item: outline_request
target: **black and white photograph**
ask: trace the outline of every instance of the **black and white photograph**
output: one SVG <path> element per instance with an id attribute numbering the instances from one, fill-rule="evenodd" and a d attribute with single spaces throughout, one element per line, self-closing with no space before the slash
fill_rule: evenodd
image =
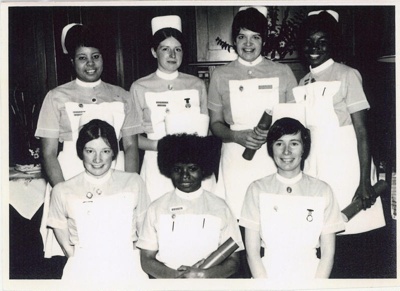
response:
<path id="1" fill-rule="evenodd" d="M 2 256 L 2 290 L 320 290 L 363 290 L 367 289 L 392 290 L 398 288 L 397 211 L 397 127 L 396 52 L 398 9 L 395 1 L 372 2 L 318 1 L 59 1 L 3 1 L 0 5 L 0 53 L 1 139 L 0 148 Z"/>

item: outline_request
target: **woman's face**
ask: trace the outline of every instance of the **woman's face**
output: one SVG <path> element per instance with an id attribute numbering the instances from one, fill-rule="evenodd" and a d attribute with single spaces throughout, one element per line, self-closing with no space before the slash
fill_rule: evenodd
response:
<path id="1" fill-rule="evenodd" d="M 87 173 L 97 178 L 101 178 L 107 173 L 111 166 L 113 159 L 114 154 L 111 148 L 100 136 L 99 138 L 89 141 L 85 146 L 83 150 L 83 163 Z"/>
<path id="2" fill-rule="evenodd" d="M 284 177 L 288 178 L 292 178 L 299 174 L 301 170 L 301 162 L 304 149 L 303 143 L 301 137 L 301 133 L 299 132 L 292 135 L 284 135 L 274 142 L 272 146 L 274 160 L 276 164 L 278 169 L 278 173 Z"/>
<path id="3" fill-rule="evenodd" d="M 183 192 L 188 193 L 198 190 L 201 186 L 203 178 L 203 173 L 200 167 L 196 164 L 176 163 L 172 169 L 171 178 L 174 186 Z"/>
<path id="4" fill-rule="evenodd" d="M 76 49 L 75 54 L 73 61 L 74 68 L 78 79 L 85 82 L 95 82 L 99 80 L 103 71 L 103 61 L 102 56 L 100 52 L 97 48 L 89 47 L 80 47 Z"/>
<path id="5" fill-rule="evenodd" d="M 328 36 L 325 32 L 321 31 L 316 32 L 312 33 L 307 37 L 303 46 L 303 52 L 306 59 L 309 64 L 312 68 L 316 67 L 322 64 L 331 58 L 331 52 L 332 46 L 330 40 Z"/>
<path id="6" fill-rule="evenodd" d="M 262 38 L 260 33 L 254 32 L 250 30 L 244 29 L 240 29 L 239 33 L 235 41 L 236 49 L 239 57 L 248 62 L 252 62 L 257 59 L 260 55 L 262 50 L 263 42 Z"/>
<path id="7" fill-rule="evenodd" d="M 169 37 L 160 43 L 156 51 L 152 47 L 152 53 L 155 58 L 157 58 L 158 64 L 158 69 L 163 72 L 168 74 L 177 71 L 181 64 L 183 56 L 183 52 L 181 44 L 178 40 L 173 37 Z"/>

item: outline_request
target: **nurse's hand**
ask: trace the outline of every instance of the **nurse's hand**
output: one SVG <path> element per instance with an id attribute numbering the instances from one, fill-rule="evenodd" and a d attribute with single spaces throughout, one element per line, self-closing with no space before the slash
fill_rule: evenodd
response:
<path id="1" fill-rule="evenodd" d="M 235 131 L 234 134 L 234 141 L 239 144 L 247 148 L 257 150 L 266 142 L 266 138 L 263 136 L 258 134 L 253 130 L 244 130 L 240 131 Z"/>
<path id="2" fill-rule="evenodd" d="M 204 259 L 191 266 L 182 266 L 177 269 L 179 271 L 183 271 L 183 273 L 178 277 L 181 278 L 206 278 L 206 271 L 207 270 L 198 268 L 204 261 Z"/>
<path id="3" fill-rule="evenodd" d="M 254 130 L 255 133 L 259 136 L 263 138 L 265 144 L 266 141 L 269 129 L 265 130 L 258 128 L 260 127 L 255 127 Z"/>
<path id="4" fill-rule="evenodd" d="M 353 198 L 353 201 L 358 198 L 361 199 L 363 209 L 365 210 L 369 208 L 375 203 L 377 195 L 373 187 L 370 183 L 361 183 L 358 187 L 355 194 Z"/>

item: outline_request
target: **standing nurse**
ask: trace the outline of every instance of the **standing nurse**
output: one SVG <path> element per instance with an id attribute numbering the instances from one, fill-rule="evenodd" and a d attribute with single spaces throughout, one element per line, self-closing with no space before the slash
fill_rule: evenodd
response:
<path id="1" fill-rule="evenodd" d="M 122 152 L 118 155 L 118 159 L 113 163 L 113 167 L 131 172 L 138 172 L 138 163 L 137 132 L 140 128 L 136 115 L 132 114 L 133 106 L 129 93 L 117 86 L 105 83 L 101 79 L 103 68 L 102 43 L 99 36 L 86 26 L 74 23 L 68 25 L 63 29 L 61 41 L 64 53 L 69 55 L 76 74 L 76 79 L 51 90 L 45 97 L 40 113 L 35 136 L 41 139 L 43 155 L 43 165 L 51 187 L 84 171 L 82 163 L 76 153 L 75 147 L 80 126 L 95 118 L 104 119 L 111 123 L 115 129 L 117 137 L 122 139 L 127 164 L 124 165 L 124 156 Z M 46 228 L 46 223 L 50 198 L 50 188 L 49 186 L 45 199 L 41 230 L 44 243 L 45 257 L 49 258 L 55 255 L 64 255 L 54 237 L 52 230 Z M 59 141 L 63 144 L 63 150 L 58 154 Z"/>
<path id="2" fill-rule="evenodd" d="M 262 177 L 276 172 L 276 168 L 272 159 L 268 156 L 265 144 L 267 131 L 253 131 L 260 118 L 267 109 L 271 115 L 274 105 L 287 102 L 293 100 L 292 90 L 297 84 L 294 74 L 288 66 L 265 59 L 261 54 L 267 31 L 266 7 L 260 7 L 257 9 L 253 8 L 241 9 L 235 17 L 232 26 L 232 38 L 236 47 L 238 59 L 224 66 L 216 68 L 212 75 L 208 95 L 208 105 L 211 121 L 210 125 L 212 132 L 223 140 L 220 169 L 216 193 L 224 197 L 238 220 L 247 188 L 251 182 Z M 254 157 L 251 161 L 246 160 L 241 156 L 245 148 L 258 149 Z"/>
<path id="3" fill-rule="evenodd" d="M 375 192 L 372 186 L 377 180 L 375 168 L 371 161 L 366 124 L 367 111 L 370 107 L 363 89 L 361 75 L 357 70 L 332 60 L 336 51 L 339 37 L 339 15 L 333 10 L 311 12 L 303 24 L 301 29 L 300 40 L 304 57 L 310 67 L 310 71 L 300 82 L 300 86 L 294 89 L 295 101 L 305 105 L 307 125 L 311 132 L 313 143 L 309 158 L 305 164 L 304 172 L 328 183 L 332 188 L 338 200 L 340 208 L 344 209 L 354 198 L 360 198 L 366 211 L 362 211 L 346 224 L 345 236 L 338 236 L 338 253 L 353 250 L 355 255 L 342 255 L 342 260 L 336 260 L 345 264 L 338 269 L 346 270 L 350 277 L 353 272 L 348 269 L 353 262 L 357 262 L 355 272 L 362 273 L 360 269 L 370 265 L 369 270 L 364 270 L 369 274 L 373 268 L 371 257 L 373 242 L 368 240 L 366 236 L 355 234 L 364 233 L 385 226 L 381 198 L 374 199 Z"/>
<path id="4" fill-rule="evenodd" d="M 133 96 L 142 127 L 147 136 L 139 135 L 139 148 L 145 150 L 143 164 L 140 173 L 145 182 L 152 201 L 169 191 L 174 189 L 172 182 L 160 173 L 157 163 L 157 141 L 167 134 L 178 133 L 196 133 L 200 135 L 207 135 L 209 123 L 206 88 L 204 82 L 197 77 L 182 73 L 178 71 L 182 63 L 184 42 L 183 40 L 181 20 L 179 16 L 173 15 L 154 17 L 151 23 L 153 36 L 151 52 L 158 63 L 158 68 L 155 72 L 136 81 L 132 85 L 130 91 Z M 210 178 L 204 182 L 206 189 L 210 190 L 215 183 L 215 178 Z M 169 127 L 170 123 L 175 125 Z"/>

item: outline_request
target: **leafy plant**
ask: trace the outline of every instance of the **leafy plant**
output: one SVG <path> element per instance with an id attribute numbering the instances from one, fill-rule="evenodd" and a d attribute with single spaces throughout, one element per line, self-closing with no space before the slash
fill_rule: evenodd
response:
<path id="1" fill-rule="evenodd" d="M 23 91 L 15 88 L 10 95 L 9 102 L 10 121 L 14 130 L 10 133 L 17 136 L 16 141 L 21 143 L 15 146 L 16 150 L 22 148 L 22 152 L 19 153 L 20 158 L 25 162 L 34 163 L 39 163 L 40 155 L 40 150 L 39 143 L 34 136 L 39 113 L 39 105 L 26 96 Z"/>

